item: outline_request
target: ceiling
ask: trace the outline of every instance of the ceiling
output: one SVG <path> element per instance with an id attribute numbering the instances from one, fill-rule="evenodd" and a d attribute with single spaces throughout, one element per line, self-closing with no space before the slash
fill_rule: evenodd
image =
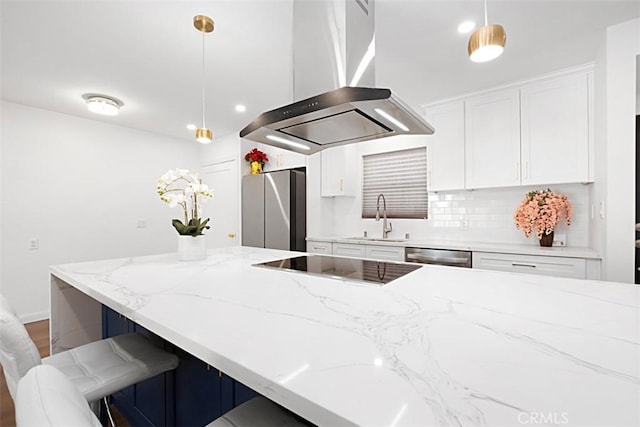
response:
<path id="1" fill-rule="evenodd" d="M 126 1 L 59 1 L 1 0 L 0 5 L 0 95 L 3 100 L 172 136 L 193 142 L 192 131 L 185 129 L 188 123 L 201 124 L 201 97 L 202 35 L 192 27 L 193 15 L 200 14 L 211 16 L 216 23 L 215 32 L 205 36 L 206 70 L 207 124 L 217 136 L 235 134 L 261 112 L 293 101 L 292 0 L 225 0 L 201 2 L 132 0 Z M 489 1 L 489 21 L 502 24 L 508 33 L 505 54 L 491 63 L 471 64 L 466 54 L 467 35 L 458 34 L 455 27 L 466 17 L 482 21 L 482 0 L 376 0 L 376 86 L 390 87 L 414 107 L 435 100 L 591 61 L 596 58 L 603 41 L 606 26 L 640 17 L 640 1 L 526 1 Z M 83 93 L 101 93 L 121 99 L 125 104 L 118 117 L 96 116 L 87 112 L 81 97 Z M 235 104 L 246 104 L 246 113 L 235 113 Z"/>

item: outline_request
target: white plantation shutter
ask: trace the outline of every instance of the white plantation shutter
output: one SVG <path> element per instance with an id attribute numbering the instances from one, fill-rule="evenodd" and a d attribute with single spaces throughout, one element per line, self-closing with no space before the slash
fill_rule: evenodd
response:
<path id="1" fill-rule="evenodd" d="M 427 169 L 426 148 L 411 149 L 363 156 L 363 201 L 362 218 L 375 218 L 377 197 L 382 193 L 386 199 L 387 213 L 387 218 L 402 218 L 423 219 L 427 218 Z M 382 216 L 382 198 L 380 204 L 380 215 Z"/>

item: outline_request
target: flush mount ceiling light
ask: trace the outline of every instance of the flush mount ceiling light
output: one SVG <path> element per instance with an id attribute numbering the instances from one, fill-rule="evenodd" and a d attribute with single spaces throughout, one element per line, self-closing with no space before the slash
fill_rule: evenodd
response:
<path id="1" fill-rule="evenodd" d="M 196 15 L 193 19 L 193 24 L 196 29 L 202 33 L 202 127 L 197 129 L 196 128 L 195 137 L 197 141 L 203 144 L 209 144 L 212 140 L 213 134 L 210 129 L 206 128 L 205 115 L 205 40 L 205 34 L 213 32 L 214 28 L 214 22 L 210 17 L 203 15 Z"/>
<path id="2" fill-rule="evenodd" d="M 241 104 L 239 104 L 235 106 L 235 111 L 241 113 L 246 111 L 246 106 Z"/>
<path id="3" fill-rule="evenodd" d="M 484 0 L 484 7 L 485 25 L 474 32 L 471 36 L 468 43 L 468 53 L 472 62 L 485 62 L 493 60 L 502 54 L 506 41 L 506 33 L 503 27 L 497 24 L 488 25 L 487 8 L 487 0 Z"/>
<path id="4" fill-rule="evenodd" d="M 94 113 L 110 116 L 114 116 L 118 115 L 120 109 L 123 105 L 122 101 L 115 98 L 104 95 L 92 94 L 85 94 L 81 96 L 85 101 L 87 105 L 88 110 Z"/>

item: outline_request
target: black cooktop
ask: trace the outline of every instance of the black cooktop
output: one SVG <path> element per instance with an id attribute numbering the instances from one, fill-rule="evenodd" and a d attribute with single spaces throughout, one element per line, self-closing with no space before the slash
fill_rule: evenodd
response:
<path id="1" fill-rule="evenodd" d="M 360 259 L 335 257 L 319 255 L 308 255 L 282 259 L 256 264 L 255 266 L 300 272 L 330 278 L 352 280 L 371 284 L 384 285 L 417 269 L 421 268 L 421 265 Z"/>

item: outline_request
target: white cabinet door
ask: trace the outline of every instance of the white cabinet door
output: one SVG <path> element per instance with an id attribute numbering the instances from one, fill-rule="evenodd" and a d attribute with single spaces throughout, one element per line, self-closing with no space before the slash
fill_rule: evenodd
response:
<path id="1" fill-rule="evenodd" d="M 356 196 L 356 181 L 357 173 L 360 168 L 356 153 L 356 149 L 352 146 L 343 146 L 325 149 L 321 153 L 322 173 L 321 192 L 322 197 L 345 196 Z"/>
<path id="2" fill-rule="evenodd" d="M 381 246 L 367 245 L 365 252 L 365 257 L 368 259 L 380 260 L 397 261 L 404 261 L 405 256 L 405 252 L 404 247 L 389 246 L 379 245 Z"/>
<path id="3" fill-rule="evenodd" d="M 333 243 L 333 255 L 346 256 L 350 257 L 365 258 L 365 246 L 356 244 L 337 243 Z"/>
<path id="4" fill-rule="evenodd" d="M 331 255 L 332 253 L 332 242 L 323 242 L 308 240 L 307 243 L 307 252 L 320 254 Z"/>
<path id="5" fill-rule="evenodd" d="M 589 182 L 589 87 L 589 74 L 566 76 L 524 86 L 521 90 L 521 116 L 522 184 L 531 185 L 579 182 Z"/>
<path id="6" fill-rule="evenodd" d="M 546 256 L 522 255 L 495 253 L 472 252 L 472 265 L 474 269 L 482 269 L 524 273 L 549 276 L 565 277 L 582 279 L 586 279 L 586 260 L 581 258 L 552 257 Z"/>
<path id="7" fill-rule="evenodd" d="M 427 108 L 426 113 L 426 120 L 435 127 L 435 133 L 427 137 L 427 173 L 428 191 L 457 190 L 465 188 L 465 137 L 464 104 L 463 100 Z"/>
<path id="8" fill-rule="evenodd" d="M 466 142 L 465 148 L 466 162 L 466 187 L 470 189 L 520 185 L 520 132 L 519 91 L 518 88 L 494 92 L 469 98 L 465 104 L 465 120 Z"/>

